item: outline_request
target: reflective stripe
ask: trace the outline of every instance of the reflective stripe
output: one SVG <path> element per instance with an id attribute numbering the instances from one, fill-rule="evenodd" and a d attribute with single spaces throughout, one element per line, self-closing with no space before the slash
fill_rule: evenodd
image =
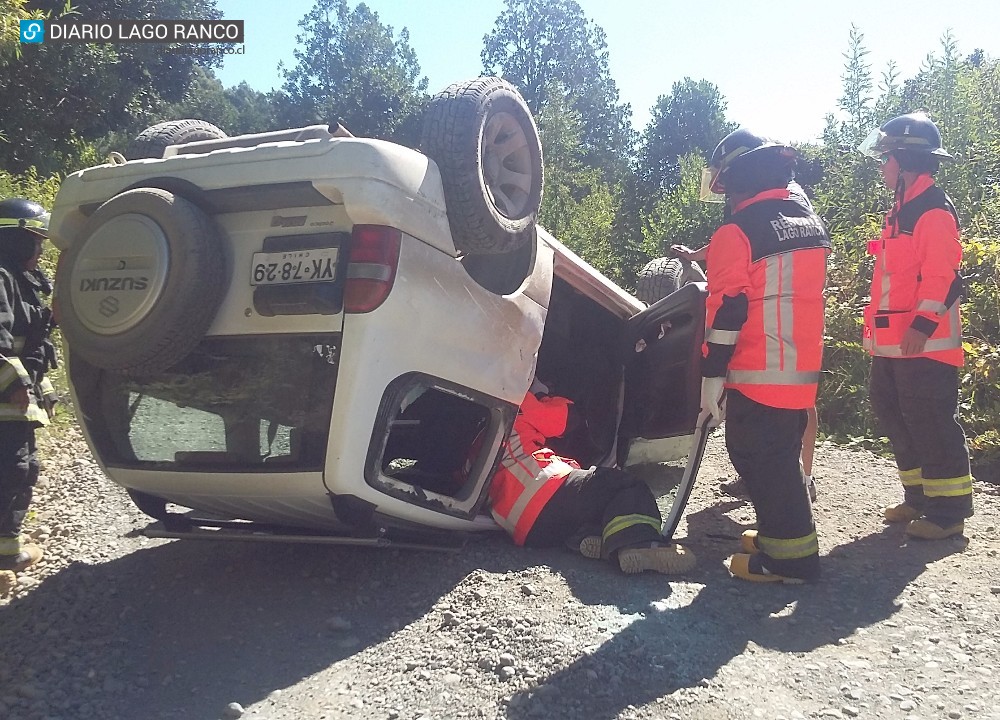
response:
<path id="1" fill-rule="evenodd" d="M 923 485 L 922 471 L 921 467 L 909 470 L 899 470 L 899 477 L 902 484 L 906 487 L 917 487 Z"/>
<path id="2" fill-rule="evenodd" d="M 26 411 L 13 404 L 7 403 L 0 403 L 0 421 L 18 421 L 37 422 L 44 426 L 49 424 L 49 419 L 47 414 L 33 402 L 30 402 Z"/>
<path id="3" fill-rule="evenodd" d="M 918 303 L 916 309 L 918 311 L 931 312 L 939 316 L 944 314 L 948 307 L 942 302 L 927 299 L 929 300 L 923 300 Z"/>
<path id="4" fill-rule="evenodd" d="M 543 468 L 534 456 L 524 450 L 521 438 L 513 432 L 505 446 L 505 451 L 501 463 L 503 470 L 522 488 L 506 517 L 498 512 L 493 513 L 494 519 L 518 541 L 522 542 L 529 528 L 518 525 L 535 496 L 553 480 L 560 484 L 563 478 L 573 470 L 572 466 L 561 460 L 555 459 Z"/>
<path id="5" fill-rule="evenodd" d="M 17 555 L 21 550 L 21 542 L 19 537 L 15 537 L 13 538 L 0 538 L 0 555 Z"/>
<path id="6" fill-rule="evenodd" d="M 728 381 L 735 384 L 760 385 L 807 385 L 819 383 L 821 371 L 771 370 L 730 370 L 727 376 Z"/>
<path id="7" fill-rule="evenodd" d="M 970 474 L 953 478 L 923 478 L 924 495 L 928 497 L 954 497 L 972 494 L 972 479 Z"/>
<path id="8" fill-rule="evenodd" d="M 14 354 L 20 354 L 24 347 L 26 341 L 26 337 L 18 336 L 14 336 L 12 342 L 12 349 Z"/>
<path id="9" fill-rule="evenodd" d="M 944 338 L 930 339 L 925 343 L 924 349 L 924 353 L 928 352 L 955 349 L 962 347 L 961 337 L 957 335 L 953 335 Z M 901 346 L 898 344 L 889 345 L 872 342 L 870 351 L 876 356 L 887 357 L 902 357 Z M 911 357 L 919 357 L 919 355 L 915 355 Z"/>
<path id="10" fill-rule="evenodd" d="M 55 389 L 48 377 L 43 377 L 39 384 L 39 390 L 43 396 L 47 396 L 51 394 L 55 394 Z"/>
<path id="11" fill-rule="evenodd" d="M 763 258 L 765 279 L 761 304 L 762 327 L 765 353 L 763 371 L 737 371 L 744 379 L 734 378 L 735 373 L 730 374 L 730 381 L 752 384 L 809 384 L 794 379 L 795 375 L 785 375 L 785 368 L 795 368 L 798 364 L 797 350 L 794 335 L 794 323 L 795 319 L 793 289 L 794 264 L 788 252 Z M 769 375 L 774 380 L 762 380 L 760 373 L 782 373 L 778 375 Z M 813 382 L 818 382 L 818 374 Z"/>
<path id="12" fill-rule="evenodd" d="M 615 517 L 606 525 L 603 531 L 603 541 L 607 542 L 610 537 L 615 534 L 634 526 L 641 525 L 649 525 L 655 528 L 658 533 L 662 531 L 662 524 L 660 520 L 654 517 L 641 514 L 630 514 Z"/>
<path id="13" fill-rule="evenodd" d="M 20 378 L 23 384 L 29 382 L 30 378 L 19 357 L 6 357 L 0 356 L 0 360 L 7 362 L 0 366 L 0 391 L 4 390 L 12 384 L 16 378 Z"/>
<path id="14" fill-rule="evenodd" d="M 705 341 L 721 345 L 735 345 L 740 335 L 740 330 L 722 330 L 710 328 L 706 334 Z"/>
<path id="15" fill-rule="evenodd" d="M 817 535 L 814 531 L 805 536 L 792 539 L 778 539 L 757 535 L 757 543 L 760 551 L 777 560 L 788 560 L 804 558 L 818 554 L 819 550 Z"/>

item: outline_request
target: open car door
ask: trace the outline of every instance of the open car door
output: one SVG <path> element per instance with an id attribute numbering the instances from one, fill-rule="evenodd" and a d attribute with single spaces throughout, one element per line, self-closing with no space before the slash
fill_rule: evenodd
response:
<path id="1" fill-rule="evenodd" d="M 708 432 L 707 427 L 695 428 L 700 406 L 702 344 L 704 335 L 707 286 L 703 283 L 690 283 L 634 316 L 627 322 L 623 342 L 625 377 L 625 395 L 622 419 L 619 429 L 619 463 L 647 478 L 657 495 L 669 497 L 663 532 L 668 539 L 675 530 L 700 465 Z"/>

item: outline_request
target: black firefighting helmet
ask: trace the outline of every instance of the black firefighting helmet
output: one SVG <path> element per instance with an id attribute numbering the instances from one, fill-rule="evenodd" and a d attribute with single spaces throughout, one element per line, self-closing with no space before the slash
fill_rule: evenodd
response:
<path id="1" fill-rule="evenodd" d="M 883 154 L 900 153 L 911 155 L 933 156 L 938 159 L 953 159 L 952 155 L 943 149 L 940 132 L 934 122 L 924 113 L 919 112 L 898 116 L 888 121 L 878 129 L 873 131 L 861 144 L 858 149 L 864 155 L 878 160 Z"/>
<path id="2" fill-rule="evenodd" d="M 0 201 L 0 260 L 11 263 L 19 267 L 28 262 L 37 254 L 40 241 L 48 236 L 49 213 L 38 203 L 22 198 L 12 198 Z"/>
<path id="3" fill-rule="evenodd" d="M 11 198 L 0 201 L 0 240 L 5 240 L 17 236 L 21 236 L 26 232 L 42 238 L 48 237 L 49 213 L 38 203 L 22 198 Z"/>
<path id="4" fill-rule="evenodd" d="M 792 179 L 796 151 L 790 146 L 759 135 L 748 129 L 742 127 L 728 135 L 718 144 L 713 153 L 708 166 L 703 173 L 702 199 L 707 199 L 711 195 L 722 195 L 733 191 L 742 192 L 746 190 L 743 182 L 733 183 L 734 178 L 747 179 L 763 171 L 772 176 L 777 168 L 783 176 L 787 174 L 786 182 Z"/>

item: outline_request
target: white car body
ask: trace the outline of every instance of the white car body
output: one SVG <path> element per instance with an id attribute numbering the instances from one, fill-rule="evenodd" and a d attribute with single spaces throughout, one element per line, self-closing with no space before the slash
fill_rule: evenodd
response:
<path id="1" fill-rule="evenodd" d="M 71 385 L 82 427 L 106 475 L 138 496 L 245 521 L 326 533 L 366 534 L 394 527 L 457 530 L 493 529 L 484 494 L 501 442 L 536 371 L 574 370 L 572 358 L 590 344 L 574 315 L 599 318 L 610 359 L 602 390 L 585 391 L 592 415 L 600 404 L 612 429 L 584 462 L 627 463 L 627 444 L 645 432 L 637 419 L 626 438 L 618 427 L 626 397 L 653 398 L 648 391 L 626 392 L 625 376 L 656 377 L 655 369 L 629 370 L 645 340 L 655 345 L 673 318 L 684 316 L 688 335 L 668 354 L 683 376 L 667 383 L 678 403 L 660 435 L 673 437 L 657 457 L 643 441 L 644 462 L 685 453 L 697 410 L 696 361 L 703 319 L 703 288 L 692 287 L 649 308 L 595 270 L 541 228 L 527 259 L 529 271 L 518 287 L 495 293 L 472 277 L 453 241 L 438 166 L 425 155 L 390 142 L 333 135 L 300 141 L 278 140 L 205 151 L 204 143 L 170 148 L 165 158 L 103 165 L 72 174 L 62 185 L 52 211 L 51 237 L 64 252 L 83 239 L 90 214 L 108 200 L 134 187 L 164 187 L 197 203 L 219 228 L 231 276 L 204 338 L 203 362 L 221 364 L 209 374 L 225 405 L 249 403 L 235 426 L 221 422 L 209 399 L 201 408 L 172 395 L 185 379 L 171 370 L 162 379 L 124 378 L 81 362 L 69 346 Z M 254 264 L 265 259 L 265 237 L 292 243 L 303 236 L 342 238 L 362 224 L 401 230 L 396 276 L 385 299 L 371 312 L 263 314 L 260 297 L 273 291 L 253 282 Z M 318 408 L 311 417 L 324 417 L 322 448 L 308 462 L 295 460 L 297 408 L 283 408 L 281 396 L 254 405 L 265 392 L 246 379 L 228 395 L 220 378 L 239 373 L 241 352 L 259 341 L 290 345 L 302 337 L 329 366 L 305 352 L 302 363 L 336 385 L 332 395 L 296 385 L 299 378 L 275 374 L 290 385 L 285 398 L 301 397 Z M 413 398 L 468 408 L 479 426 L 464 447 L 471 466 L 452 489 L 425 486 L 414 469 L 421 461 L 406 436 L 427 419 L 406 419 Z M 85 287 L 88 262 L 107 278 L 125 264 L 130 239 L 122 237 L 103 258 L 87 257 L 70 278 L 57 283 L 57 298 L 69 292 L 66 281 Z M 340 284 L 366 270 L 359 262 L 338 275 Z M 347 245 L 323 252 L 344 264 Z M 243 447 L 236 452 L 228 444 L 242 426 Z M 398 440 L 408 449 L 389 459 L 386 453 Z M 453 435 L 447 425 L 420 442 Z M 436 474 L 433 485 L 459 472 L 453 468 Z M 550 344 L 560 359 L 543 368 Z M 260 458 L 253 457 L 254 432 L 260 439 Z M 280 421 L 266 415 L 277 407 L 284 413 Z M 142 303 L 171 301 L 149 296 Z"/>

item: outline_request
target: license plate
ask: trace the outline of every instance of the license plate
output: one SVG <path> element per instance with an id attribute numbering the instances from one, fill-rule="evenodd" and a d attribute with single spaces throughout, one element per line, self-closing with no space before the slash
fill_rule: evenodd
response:
<path id="1" fill-rule="evenodd" d="M 259 252 L 253 254 L 250 285 L 291 284 L 334 281 L 335 277 L 339 248 L 318 248 L 316 249 L 293 250 L 278 252 Z"/>

